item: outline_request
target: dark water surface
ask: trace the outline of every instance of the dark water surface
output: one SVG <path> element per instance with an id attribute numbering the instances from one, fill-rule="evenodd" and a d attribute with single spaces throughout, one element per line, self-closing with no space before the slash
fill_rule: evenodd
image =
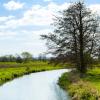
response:
<path id="1" fill-rule="evenodd" d="M 69 100 L 68 95 L 61 89 L 60 88 L 57 84 L 57 82 L 58 78 L 62 75 L 61 74 L 68 71 L 67 69 L 63 69 L 61 70 L 47 71 L 43 72 L 33 73 L 29 75 L 26 75 L 20 78 L 19 78 L 7 83 L 0 87 L 0 100 Z"/>

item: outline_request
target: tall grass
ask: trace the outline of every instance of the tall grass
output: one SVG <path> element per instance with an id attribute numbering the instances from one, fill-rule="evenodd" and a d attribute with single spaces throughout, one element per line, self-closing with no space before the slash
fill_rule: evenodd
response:
<path id="1" fill-rule="evenodd" d="M 72 98 L 72 100 L 100 100 L 100 68 L 96 67 L 95 68 L 88 70 L 88 71 L 85 77 L 84 78 L 80 78 L 79 75 L 79 73 L 78 72 L 74 72 L 72 71 L 73 72 L 64 73 L 59 79 L 59 80 L 58 84 L 65 90 L 69 92 L 69 94 Z"/>
<path id="2" fill-rule="evenodd" d="M 4 84 L 4 83 L 13 79 L 17 77 L 23 76 L 23 75 L 31 73 L 43 71 L 48 70 L 60 69 L 64 67 L 58 66 L 54 66 L 47 63 L 49 62 L 35 61 L 33 62 L 19 64 L 14 62 L 3 62 L 5 63 L 1 62 L 0 63 L 0 85 Z"/>

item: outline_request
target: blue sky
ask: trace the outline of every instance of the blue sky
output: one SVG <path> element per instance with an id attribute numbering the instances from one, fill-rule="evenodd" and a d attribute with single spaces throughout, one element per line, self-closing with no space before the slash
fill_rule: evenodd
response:
<path id="1" fill-rule="evenodd" d="M 24 51 L 27 51 L 31 53 L 35 56 L 39 55 L 38 54 L 46 52 L 47 49 L 45 45 L 45 41 L 39 39 L 41 34 L 46 34 L 53 31 L 53 27 L 50 24 L 52 23 L 53 15 L 57 15 L 57 11 L 62 10 L 66 8 L 71 4 L 69 3 L 76 1 L 74 0 L 0 0 L 0 55 L 13 54 L 20 53 Z M 100 0 L 85 0 L 85 2 L 92 11 L 97 13 L 100 14 Z"/>

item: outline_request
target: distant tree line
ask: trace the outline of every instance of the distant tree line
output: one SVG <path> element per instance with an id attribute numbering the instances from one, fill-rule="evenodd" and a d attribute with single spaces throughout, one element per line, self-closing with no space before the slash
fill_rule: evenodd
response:
<path id="1" fill-rule="evenodd" d="M 23 52 L 19 55 L 17 54 L 16 56 L 12 55 L 8 55 L 2 56 L 0 58 L 0 62 L 12 62 L 23 63 L 27 63 L 27 62 L 39 60 L 40 61 L 46 61 L 47 59 L 47 57 L 45 55 L 41 54 L 38 55 L 38 57 L 34 57 L 31 53 L 27 52 Z"/>

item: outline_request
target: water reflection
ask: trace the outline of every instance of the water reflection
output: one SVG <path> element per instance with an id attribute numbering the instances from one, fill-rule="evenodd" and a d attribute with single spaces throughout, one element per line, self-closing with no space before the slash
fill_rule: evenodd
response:
<path id="1" fill-rule="evenodd" d="M 16 79 L 11 82 L 6 83 L 6 84 L 0 87 L 0 100 L 69 100 L 69 99 L 66 93 L 61 89 L 60 88 L 56 83 L 57 83 L 58 77 L 60 77 L 62 73 L 67 72 L 65 71 L 69 71 L 64 69 L 62 70 L 49 71 L 43 72 L 35 73 L 28 75 L 24 76 L 21 78 Z"/>

